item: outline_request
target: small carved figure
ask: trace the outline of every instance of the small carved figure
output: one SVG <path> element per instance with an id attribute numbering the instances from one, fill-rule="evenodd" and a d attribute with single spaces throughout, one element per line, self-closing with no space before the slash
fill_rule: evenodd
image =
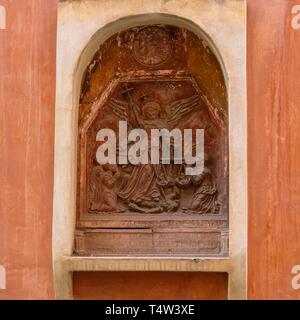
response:
<path id="1" fill-rule="evenodd" d="M 184 210 L 191 213 L 210 214 L 210 213 L 214 214 L 219 212 L 219 205 L 217 201 L 217 196 L 218 194 L 217 189 L 212 176 L 211 172 L 209 168 L 204 168 L 202 174 L 198 176 L 193 176 L 192 181 L 194 185 L 199 186 L 193 197 L 189 205 Z"/>
<path id="2" fill-rule="evenodd" d="M 99 165 L 95 166 L 92 171 L 90 187 L 91 191 L 90 212 L 102 213 L 123 212 L 124 210 L 118 206 L 117 201 L 117 193 L 115 189 L 116 184 L 120 177 L 120 173 L 117 165 L 107 164 L 101 166 Z"/>
<path id="3" fill-rule="evenodd" d="M 213 176 L 209 167 L 210 163 L 209 157 L 205 153 L 205 159 L 203 172 L 197 176 L 192 176 L 184 175 L 183 173 L 178 176 L 176 180 L 176 183 L 179 188 L 188 188 L 192 186 L 196 186 L 198 187 L 191 200 L 187 207 L 183 208 L 183 211 L 187 213 L 210 214 L 214 214 L 218 213 L 220 209 L 220 205 L 218 201 L 218 191 Z"/>
<path id="4" fill-rule="evenodd" d="M 200 175 L 196 176 L 182 176 L 177 179 L 177 183 L 180 187 L 184 187 L 193 185 L 198 187 L 191 200 L 189 204 L 186 208 L 182 210 L 188 213 L 209 214 L 214 214 L 218 213 L 220 209 L 220 205 L 217 200 L 218 196 L 218 192 L 213 176 L 209 167 L 210 161 L 208 155 L 205 155 L 205 162 L 203 171 Z"/>

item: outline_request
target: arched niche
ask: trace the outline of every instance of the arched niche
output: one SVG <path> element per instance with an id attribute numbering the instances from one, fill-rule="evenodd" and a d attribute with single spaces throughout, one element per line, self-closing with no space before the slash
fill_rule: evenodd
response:
<path id="1" fill-rule="evenodd" d="M 237 24 L 238 32 L 241 42 L 233 50 L 229 43 L 224 43 L 218 38 L 217 27 L 212 25 L 205 19 L 201 20 L 201 12 L 197 18 L 183 10 L 182 14 L 171 10 L 167 13 L 160 13 L 144 12 L 138 15 L 125 15 L 127 8 L 123 13 L 119 13 L 120 19 L 115 19 L 116 15 L 109 21 L 103 17 L 88 30 L 78 35 L 79 43 L 68 49 L 64 42 L 70 29 L 71 25 L 63 25 L 68 5 L 61 5 L 59 18 L 58 47 L 58 68 L 56 122 L 54 214 L 53 233 L 53 257 L 56 292 L 58 298 L 72 297 L 72 271 L 99 270 L 159 270 L 206 271 L 225 272 L 229 273 L 229 297 L 245 297 L 246 217 L 247 212 L 246 195 L 246 160 L 245 137 L 246 118 L 244 42 L 244 6 L 238 7 L 241 20 Z M 204 259 L 192 257 L 168 257 L 164 255 L 158 258 L 154 257 L 101 257 L 73 256 L 76 219 L 77 168 L 79 105 L 82 85 L 86 70 L 98 50 L 100 45 L 117 33 L 131 28 L 147 25 L 169 25 L 188 30 L 204 41 L 217 60 L 220 67 L 226 88 L 226 103 L 228 107 L 228 166 L 229 170 L 228 199 L 228 211 L 230 219 L 229 232 L 229 250 L 228 257 L 215 259 L 214 257 Z M 202 83 L 201 90 L 211 104 L 214 96 L 209 96 Z M 230 38 L 230 33 L 227 29 L 228 36 L 227 41 L 233 43 L 236 39 L 236 34 Z M 218 4 L 211 4 L 211 9 L 217 13 Z M 234 19 L 236 24 L 236 9 L 230 13 Z M 93 33 L 90 31 L 98 26 L 98 30 Z M 222 21 L 217 21 L 216 25 L 222 26 Z M 80 19 L 74 14 L 71 19 Z M 110 16 L 108 10 L 106 17 Z M 90 16 L 90 11 L 85 13 Z M 91 21 L 85 21 L 91 25 Z"/>
<path id="2" fill-rule="evenodd" d="M 75 242 L 73 254 L 79 256 L 112 256 L 133 255 L 137 257 L 151 256 L 186 257 L 228 257 L 228 110 L 226 85 L 221 65 L 206 41 L 187 29 L 165 24 L 148 24 L 134 27 L 118 32 L 101 44 L 97 52 L 86 68 L 81 88 L 78 122 L 78 141 L 77 212 Z M 151 129 L 179 130 L 182 139 L 178 143 L 182 148 L 187 147 L 184 133 L 187 128 L 195 134 L 197 129 L 204 129 L 204 149 L 206 161 L 203 172 L 192 176 L 186 175 L 187 165 L 182 161 L 177 165 L 172 158 L 169 164 L 163 164 L 161 156 L 158 164 L 151 164 Z M 132 164 L 126 159 L 127 164 L 117 162 L 111 166 L 99 165 L 95 156 L 101 143 L 95 140 L 100 129 L 110 129 L 116 134 L 117 142 L 116 149 L 124 148 L 118 141 L 127 137 L 133 128 L 142 129 L 148 134 L 147 147 L 148 164 Z M 126 133 L 120 133 L 120 121 L 126 121 Z M 131 142 L 127 140 L 125 148 L 130 152 Z M 195 139 L 188 144 L 196 145 Z"/>

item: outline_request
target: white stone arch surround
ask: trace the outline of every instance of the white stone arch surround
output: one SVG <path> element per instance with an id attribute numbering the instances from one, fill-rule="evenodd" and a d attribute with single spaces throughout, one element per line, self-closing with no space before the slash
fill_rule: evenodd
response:
<path id="1" fill-rule="evenodd" d="M 55 129 L 55 154 L 53 228 L 53 261 L 55 292 L 58 299 L 72 298 L 72 271 L 170 271 L 227 272 L 229 276 L 229 299 L 245 299 L 247 287 L 247 160 L 246 54 L 246 1 L 242 0 L 168 0 L 127 0 L 123 1 L 111 0 L 82 0 L 60 2 L 58 13 L 57 70 Z M 102 258 L 72 257 L 76 216 L 76 197 L 78 114 L 80 87 L 84 71 L 101 44 L 115 33 L 135 26 L 160 23 L 174 25 L 188 29 L 205 40 L 218 58 L 224 72 L 228 95 L 229 125 L 229 258 L 194 259 L 188 258 Z"/>

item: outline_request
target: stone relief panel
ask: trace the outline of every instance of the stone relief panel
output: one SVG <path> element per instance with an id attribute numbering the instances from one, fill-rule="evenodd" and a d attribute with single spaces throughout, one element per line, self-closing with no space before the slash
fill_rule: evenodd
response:
<path id="1" fill-rule="evenodd" d="M 77 230 L 75 240 L 75 254 L 88 255 L 132 254 L 145 255 L 186 255 L 225 256 L 228 252 L 228 172 L 227 109 L 224 79 L 214 56 L 205 43 L 186 30 L 171 26 L 154 25 L 135 28 L 125 31 L 107 40 L 101 47 L 88 67 L 83 81 L 79 116 Z M 118 153 L 124 146 L 120 144 L 120 121 L 126 121 L 126 133 L 136 128 L 143 129 L 151 137 L 151 129 L 179 129 L 183 136 L 185 129 L 204 129 L 204 169 L 200 175 L 185 175 L 187 163 L 177 164 L 171 147 L 171 163 L 165 164 L 160 150 L 158 164 L 99 164 L 96 157 L 97 151 L 102 142 L 96 140 L 97 133 L 101 128 L 112 129 L 116 134 L 116 148 Z M 151 159 L 150 141 L 145 151 Z M 195 149 L 196 140 L 193 135 L 191 149 Z M 201 67 L 195 57 L 198 53 Z M 128 148 L 133 144 L 127 141 Z M 171 145 L 176 141 L 171 139 Z"/>

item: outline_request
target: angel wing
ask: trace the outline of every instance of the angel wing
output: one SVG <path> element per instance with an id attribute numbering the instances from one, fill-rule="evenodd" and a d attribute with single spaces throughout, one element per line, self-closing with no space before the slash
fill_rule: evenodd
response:
<path id="1" fill-rule="evenodd" d="M 113 99 L 110 100 L 109 104 L 112 109 L 113 113 L 121 120 L 126 121 L 128 120 L 128 112 L 127 114 L 128 103 L 123 101 L 119 100 L 113 98 Z"/>
<path id="2" fill-rule="evenodd" d="M 113 113 L 121 120 L 123 121 L 127 121 L 128 123 L 129 128 L 142 128 L 141 122 L 141 116 L 140 111 L 137 105 L 133 103 L 129 103 L 119 100 L 113 98 L 113 99 L 110 100 L 109 104 L 112 109 Z M 129 107 L 132 111 L 133 109 L 133 115 L 132 113 L 128 114 L 128 109 Z"/>
<path id="3" fill-rule="evenodd" d="M 167 109 L 167 121 L 170 127 L 174 127 L 182 117 L 195 110 L 199 106 L 201 98 L 197 95 L 193 95 L 193 96 L 184 99 L 178 100 L 170 104 Z"/>

